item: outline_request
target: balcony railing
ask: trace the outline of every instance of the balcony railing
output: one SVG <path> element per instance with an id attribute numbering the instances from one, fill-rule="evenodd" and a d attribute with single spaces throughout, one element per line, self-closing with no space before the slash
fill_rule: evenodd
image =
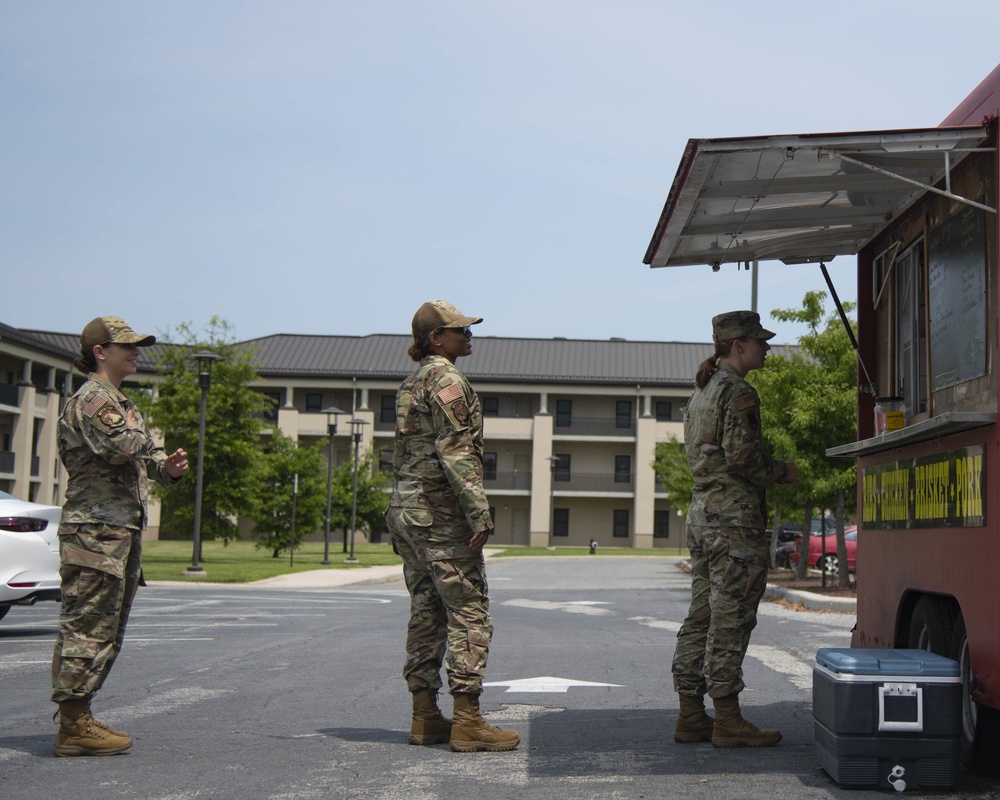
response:
<path id="1" fill-rule="evenodd" d="M 615 436 L 635 436 L 635 423 L 633 419 L 628 419 L 628 425 L 624 427 L 619 426 L 618 421 L 613 418 L 587 418 L 574 416 L 569 425 L 560 425 L 557 420 L 553 430 L 554 436 L 567 435 Z"/>
<path id="2" fill-rule="evenodd" d="M 634 484 L 634 478 L 631 474 L 613 473 L 586 473 L 572 472 L 568 479 L 558 477 L 553 483 L 554 492 L 567 491 L 617 492 L 628 493 L 633 492 Z"/>
<path id="3" fill-rule="evenodd" d="M 486 472 L 484 476 L 484 487 L 488 490 L 523 490 L 528 491 L 531 487 L 531 473 L 527 471 L 497 471 L 493 472 Z"/>

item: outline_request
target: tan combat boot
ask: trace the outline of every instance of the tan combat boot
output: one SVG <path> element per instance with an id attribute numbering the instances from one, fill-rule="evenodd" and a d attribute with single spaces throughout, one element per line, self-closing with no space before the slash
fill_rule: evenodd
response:
<path id="1" fill-rule="evenodd" d="M 105 726 L 95 722 L 89 710 L 89 702 L 85 700 L 63 702 L 59 704 L 60 726 L 56 739 L 54 756 L 97 756 L 118 754 L 128 749 L 133 743 L 129 736 L 112 731 Z"/>
<path id="2" fill-rule="evenodd" d="M 722 748 L 743 747 L 765 747 L 777 745 L 783 737 L 779 730 L 761 729 L 744 719 L 739 706 L 738 695 L 734 694 L 727 697 L 714 699 L 715 715 L 714 727 L 711 739 L 714 746 Z"/>
<path id="3" fill-rule="evenodd" d="M 674 740 L 679 743 L 695 743 L 711 741 L 713 736 L 714 720 L 705 711 L 704 700 L 703 696 L 697 696 L 679 695 L 680 708 L 675 729 Z"/>
<path id="4" fill-rule="evenodd" d="M 516 749 L 520 741 L 519 735 L 514 731 L 506 731 L 489 724 L 482 718 L 479 707 L 479 695 L 459 693 L 454 695 L 454 717 L 450 740 L 450 747 L 454 752 L 505 751 Z"/>
<path id="5" fill-rule="evenodd" d="M 93 717 L 90 701 L 87 701 L 86 709 L 87 713 L 91 715 L 91 721 L 95 726 L 104 730 L 111 734 L 120 737 L 129 738 L 127 733 L 112 728 L 101 721 Z"/>
<path id="6" fill-rule="evenodd" d="M 437 694 L 428 689 L 423 689 L 412 692 L 413 706 L 413 713 L 409 741 L 410 745 L 429 745 L 440 744 L 449 742 L 452 728 L 452 721 L 441 714 L 437 702 Z"/>

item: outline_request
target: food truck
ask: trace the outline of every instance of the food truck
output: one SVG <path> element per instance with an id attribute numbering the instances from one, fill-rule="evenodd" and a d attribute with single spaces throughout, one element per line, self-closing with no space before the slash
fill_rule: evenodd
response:
<path id="1" fill-rule="evenodd" d="M 858 459 L 857 623 L 850 646 L 857 648 L 921 648 L 958 661 L 962 679 L 962 763 L 976 774 L 996 774 L 1000 768 L 1000 438 L 997 425 L 1000 341 L 997 123 L 1000 112 L 1000 65 L 939 126 L 929 128 L 689 140 L 644 260 L 651 268 L 706 264 L 716 272 L 776 259 L 791 269 L 816 268 L 840 305 L 826 266 L 836 256 L 857 255 L 858 441 L 829 443 L 828 456 Z"/>

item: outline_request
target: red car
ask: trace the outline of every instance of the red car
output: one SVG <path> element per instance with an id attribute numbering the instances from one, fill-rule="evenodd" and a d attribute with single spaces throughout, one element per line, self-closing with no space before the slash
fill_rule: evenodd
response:
<path id="1" fill-rule="evenodd" d="M 838 558 L 836 533 L 827 531 L 824 551 L 822 534 L 813 533 L 810 537 L 807 562 L 810 566 L 820 569 L 824 569 L 828 575 L 836 575 L 838 571 Z M 852 525 L 845 528 L 845 541 L 847 557 L 848 570 L 852 572 L 856 571 L 857 525 Z M 801 546 L 801 534 L 796 539 L 796 550 L 789 554 L 789 561 L 793 564 L 798 565 Z"/>

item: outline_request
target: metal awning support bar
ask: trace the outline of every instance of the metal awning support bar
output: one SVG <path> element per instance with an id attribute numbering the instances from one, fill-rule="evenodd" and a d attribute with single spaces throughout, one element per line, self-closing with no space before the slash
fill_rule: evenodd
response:
<path id="1" fill-rule="evenodd" d="M 865 376 L 870 391 L 873 396 L 876 394 L 875 386 L 871 379 L 869 374 L 861 357 L 858 343 L 845 312 L 828 271 L 825 263 L 821 262 L 820 265 L 821 270 L 836 306 L 838 312 L 856 354 L 857 359 Z"/>
<path id="2" fill-rule="evenodd" d="M 837 154 L 840 160 L 845 161 L 887 176 L 900 181 L 919 187 L 923 189 L 983 210 L 996 214 L 997 210 L 989 206 L 955 194 L 950 191 L 950 160 L 945 152 L 945 159 L 948 190 L 943 190 L 892 172 L 886 169 L 878 167 L 847 155 L 841 152 Z"/>

